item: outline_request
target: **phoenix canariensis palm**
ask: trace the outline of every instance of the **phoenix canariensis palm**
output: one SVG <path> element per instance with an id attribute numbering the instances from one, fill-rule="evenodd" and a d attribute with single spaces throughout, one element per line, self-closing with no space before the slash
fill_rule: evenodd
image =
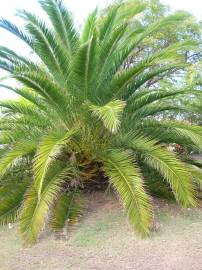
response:
<path id="1" fill-rule="evenodd" d="M 81 32 L 75 27 L 71 14 L 60 0 L 40 0 L 39 3 L 51 21 L 47 24 L 30 12 L 24 10 L 17 13 L 25 22 L 25 29 L 21 30 L 15 25 L 3 18 L 0 22 L 0 26 L 25 42 L 36 57 L 34 61 L 5 47 L 0 46 L 0 67 L 7 72 L 23 86 L 15 89 L 1 83 L 1 87 L 8 88 L 22 97 L 17 101 L 1 101 L 2 110 L 0 140 L 1 146 L 0 172 L 2 180 L 16 168 L 22 168 L 25 161 L 32 166 L 30 180 L 19 179 L 19 183 L 2 185 L 0 193 L 5 195 L 0 198 L 0 223 L 18 220 L 21 233 L 26 243 L 35 243 L 46 222 L 55 229 L 64 227 L 68 222 L 73 223 L 80 214 L 82 206 L 81 197 L 82 187 L 94 177 L 100 173 L 108 177 L 109 182 L 117 192 L 127 212 L 128 219 L 134 228 L 143 235 L 148 234 L 151 227 L 152 217 L 152 206 L 142 178 L 140 160 L 159 173 L 170 185 L 178 202 L 185 207 L 195 205 L 195 194 L 192 176 L 197 173 L 195 167 L 186 164 L 165 148 L 165 143 L 179 142 L 202 149 L 201 127 L 168 121 L 161 123 L 156 116 L 168 110 L 187 110 L 177 103 L 173 104 L 172 99 L 191 94 L 189 89 L 174 91 L 167 89 L 144 89 L 145 83 L 159 75 L 164 75 L 188 65 L 184 56 L 187 51 L 196 50 L 197 44 L 191 41 L 178 42 L 140 60 L 124 69 L 124 64 L 146 38 L 168 25 L 176 26 L 188 17 L 182 11 L 169 16 L 146 27 L 139 27 L 135 20 L 147 6 L 130 1 L 117 2 L 101 12 L 96 8 L 88 17 Z"/>

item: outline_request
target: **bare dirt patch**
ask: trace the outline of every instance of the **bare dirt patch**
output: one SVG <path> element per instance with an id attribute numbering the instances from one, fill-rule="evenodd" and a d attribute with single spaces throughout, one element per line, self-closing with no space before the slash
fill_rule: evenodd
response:
<path id="1" fill-rule="evenodd" d="M 124 212 L 117 201 L 112 197 L 101 194 L 93 194 L 89 199 L 89 208 L 87 213 L 79 225 L 69 236 L 69 240 L 58 240 L 52 235 L 44 235 L 38 244 L 30 248 L 23 247 L 16 229 L 0 228 L 0 270 L 40 270 L 103 270 L 108 269 L 123 270 L 127 269 L 140 270 L 202 270 L 202 210 L 200 207 L 183 211 L 175 204 L 157 200 L 154 201 L 156 216 L 159 225 L 157 232 L 153 232 L 149 238 L 141 239 L 133 233 L 125 218 Z"/>

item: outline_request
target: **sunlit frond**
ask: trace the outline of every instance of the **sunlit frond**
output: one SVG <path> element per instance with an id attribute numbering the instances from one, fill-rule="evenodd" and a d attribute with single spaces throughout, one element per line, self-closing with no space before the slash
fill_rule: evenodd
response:
<path id="1" fill-rule="evenodd" d="M 170 184 L 177 200 L 185 207 L 189 205 L 195 205 L 194 191 L 194 187 L 192 182 L 192 178 L 190 172 L 186 169 L 186 165 L 175 157 L 172 153 L 165 149 L 163 146 L 159 145 L 157 141 L 146 138 L 142 136 L 135 136 L 134 138 L 126 137 L 124 143 L 129 147 L 141 155 L 142 160 L 148 165 L 152 168 L 158 171 Z"/>
<path id="2" fill-rule="evenodd" d="M 118 192 L 119 196 L 125 207 L 130 222 L 135 229 L 143 235 L 148 233 L 150 228 L 152 219 L 151 206 L 149 202 L 149 198 L 145 191 L 140 172 L 135 165 L 130 155 L 123 151 L 114 149 L 109 152 L 103 157 L 104 163 L 104 170 L 109 177 L 111 182 L 114 187 Z"/>
<path id="3" fill-rule="evenodd" d="M 20 141 L 5 153 L 4 154 L 2 158 L 1 156 L 0 163 L 0 174 L 1 176 L 5 174 L 6 172 L 12 165 L 17 159 L 19 159 L 25 155 L 26 155 L 35 151 L 36 149 L 37 143 L 36 141 L 28 140 L 27 141 L 23 140 L 25 141 Z"/>
<path id="4" fill-rule="evenodd" d="M 24 202 L 22 210 L 20 214 L 20 231 L 23 236 L 24 240 L 26 244 L 35 243 L 39 235 L 45 224 L 46 218 L 48 214 L 49 209 L 52 205 L 54 201 L 57 197 L 61 188 L 61 185 L 66 177 L 68 178 L 71 174 L 71 167 L 66 167 L 65 169 L 59 170 L 57 174 L 52 178 L 48 180 L 39 199 L 38 194 L 38 189 L 34 182 L 27 192 Z"/>
<path id="5" fill-rule="evenodd" d="M 120 124 L 120 118 L 122 113 L 125 106 L 125 102 L 120 100 L 114 100 L 103 106 L 91 105 L 89 105 L 90 109 L 93 113 L 96 116 L 103 121 L 104 124 L 106 128 L 110 130 L 114 134 L 117 130 Z"/>
<path id="6" fill-rule="evenodd" d="M 68 131 L 63 130 L 59 130 L 54 132 L 52 132 L 45 137 L 40 143 L 36 154 L 34 165 L 35 181 L 38 192 L 38 196 L 40 199 L 42 189 L 43 187 L 43 181 L 46 175 L 47 170 L 50 165 L 52 160 L 59 154 L 62 147 L 66 144 L 73 134 L 75 134 L 76 131 L 77 130 L 73 129 Z"/>

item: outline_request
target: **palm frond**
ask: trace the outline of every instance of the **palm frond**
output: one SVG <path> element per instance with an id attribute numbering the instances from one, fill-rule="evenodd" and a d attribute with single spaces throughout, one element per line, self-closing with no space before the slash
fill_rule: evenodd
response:
<path id="1" fill-rule="evenodd" d="M 118 100 L 114 100 L 105 105 L 101 106 L 90 104 L 89 107 L 93 114 L 103 121 L 104 124 L 107 129 L 113 133 L 115 133 L 119 127 L 120 123 L 120 118 L 125 106 L 126 105 L 124 101 Z"/>
<path id="2" fill-rule="evenodd" d="M 69 177 L 71 174 L 71 167 L 66 167 L 58 172 L 56 175 L 47 182 L 45 187 L 44 187 L 40 197 L 38 197 L 38 188 L 35 183 L 30 187 L 27 193 L 24 201 L 22 210 L 19 217 L 19 221 L 20 231 L 26 244 L 31 244 L 36 242 L 40 233 L 44 226 L 49 209 L 53 204 L 55 200 L 59 194 L 61 188 L 61 184 L 63 183 L 65 178 Z"/>
<path id="3" fill-rule="evenodd" d="M 66 72 L 68 67 L 68 62 L 69 62 L 67 53 L 66 52 L 55 39 L 54 35 L 51 30 L 47 27 L 43 21 L 41 21 L 34 15 L 33 14 L 23 10 L 19 12 L 19 15 L 23 18 L 24 18 L 26 22 L 26 26 L 25 26 L 27 30 L 33 38 L 33 43 L 34 49 L 38 56 L 39 56 L 49 69 L 52 74 L 56 77 L 56 73 L 57 75 L 59 83 L 63 78 L 62 75 L 66 76 Z"/>
<path id="4" fill-rule="evenodd" d="M 93 88 L 91 91 L 91 84 L 93 79 L 97 80 L 95 76 L 96 72 L 96 65 L 97 65 L 96 61 L 97 39 L 97 35 L 95 31 L 94 30 L 93 34 L 89 40 L 85 43 L 81 45 L 77 52 L 76 52 L 71 65 L 71 70 L 69 74 L 68 81 L 71 86 L 72 86 L 72 90 L 74 91 L 73 95 L 79 100 L 91 99 L 92 94 L 93 92 Z M 91 95 L 88 94 L 90 93 Z"/>
<path id="5" fill-rule="evenodd" d="M 69 12 L 60 0 L 42 0 L 38 2 L 40 2 L 41 6 L 45 11 L 48 15 L 54 28 L 55 32 L 57 36 L 68 51 L 71 54 L 75 52 L 78 46 L 79 41 L 78 34 L 74 26 L 74 25 L 71 13 Z"/>
<path id="6" fill-rule="evenodd" d="M 148 104 L 155 103 L 153 102 L 160 101 L 166 101 L 177 97 L 180 96 L 191 94 L 193 95 L 195 93 L 189 89 L 181 89 L 176 91 L 171 89 L 153 89 L 155 90 L 144 88 L 146 89 L 141 89 L 141 91 L 135 91 L 133 95 L 132 94 L 128 100 L 127 105 L 127 106 L 129 109 L 129 111 L 134 111 Z"/>
<path id="7" fill-rule="evenodd" d="M 135 136 L 131 141 L 126 137 L 124 141 L 130 147 L 138 153 L 140 154 L 144 162 L 152 168 L 158 171 L 170 184 L 177 200 L 184 206 L 195 205 L 194 188 L 192 181 L 191 173 L 186 169 L 186 165 L 175 157 L 172 153 L 167 150 L 157 143 L 157 141 L 151 139 L 145 138 L 142 136 Z"/>
<path id="8" fill-rule="evenodd" d="M 15 35 L 23 41 L 29 46 L 32 48 L 32 39 L 26 34 L 21 30 L 14 24 L 5 19 L 1 19 L 0 22 L 0 27 L 6 30 Z"/>
<path id="9" fill-rule="evenodd" d="M 45 102 L 42 97 L 38 95 L 29 89 L 25 88 L 14 88 L 10 86 L 4 84 L 0 84 L 0 87 L 2 87 L 14 92 L 26 100 L 32 103 L 40 108 L 40 109 L 45 111 L 46 109 Z"/>
<path id="10" fill-rule="evenodd" d="M 33 140 L 26 140 L 28 141 L 22 140 L 24 141 L 20 141 L 5 153 L 4 154 L 2 158 L 1 156 L 0 163 L 0 175 L 3 176 L 6 172 L 12 165 L 17 160 L 26 155 L 35 151 L 36 150 L 37 142 Z"/>
<path id="11" fill-rule="evenodd" d="M 51 212 L 50 223 L 51 228 L 55 230 L 63 229 L 65 226 L 70 227 L 68 226 L 73 226 L 78 220 L 82 214 L 82 213 L 84 209 L 84 202 L 81 198 L 81 194 L 78 192 L 75 191 L 71 192 L 65 193 L 60 196 L 55 203 Z"/>
<path id="12" fill-rule="evenodd" d="M 12 183 L 0 185 L 0 224 L 3 225 L 15 222 L 18 216 L 26 190 L 28 186 L 28 181 L 23 181 L 19 183 Z"/>
<path id="13" fill-rule="evenodd" d="M 86 20 L 85 24 L 82 31 L 81 41 L 83 44 L 89 41 L 89 40 L 92 36 L 94 32 L 96 25 L 97 18 L 98 14 L 98 10 L 97 8 L 91 13 L 90 14 Z"/>
<path id="14" fill-rule="evenodd" d="M 34 165 L 35 181 L 36 185 L 38 189 L 38 196 L 40 199 L 42 189 L 43 187 L 43 182 L 46 175 L 47 170 L 50 165 L 52 160 L 57 156 L 61 149 L 68 141 L 71 137 L 77 131 L 74 129 L 68 131 L 60 130 L 56 131 L 58 132 L 52 132 L 47 135 L 40 143 L 37 152 L 35 159 Z"/>
<path id="15" fill-rule="evenodd" d="M 200 126 L 181 123 L 176 121 L 163 121 L 165 122 L 155 120 L 153 119 L 145 119 L 141 124 L 141 129 L 144 133 L 144 134 L 152 136 L 162 142 L 169 143 L 178 143 L 186 146 L 187 145 L 194 146 L 199 150 L 201 149 L 202 145 L 202 137 L 201 139 L 202 130 Z M 137 125 L 136 128 L 138 128 Z"/>
<path id="16" fill-rule="evenodd" d="M 134 229 L 143 235 L 148 233 L 151 225 L 152 216 L 151 207 L 148 196 L 145 191 L 144 186 L 142 182 L 141 175 L 139 171 L 135 165 L 130 155 L 123 151 L 115 149 L 109 152 L 103 157 L 104 163 L 104 170 L 106 174 L 110 177 L 110 180 L 115 189 L 117 190 L 127 212 L 128 218 Z"/>
<path id="17" fill-rule="evenodd" d="M 106 16 L 101 17 L 100 24 L 100 28 L 99 26 L 100 32 L 100 42 L 104 42 L 107 39 L 111 32 L 113 28 L 118 11 L 120 5 L 116 4 L 110 7 L 109 6 L 109 10 L 106 15 Z"/>

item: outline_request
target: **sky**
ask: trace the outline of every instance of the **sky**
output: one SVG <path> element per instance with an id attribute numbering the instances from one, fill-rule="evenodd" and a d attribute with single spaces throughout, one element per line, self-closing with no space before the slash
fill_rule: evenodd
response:
<path id="1" fill-rule="evenodd" d="M 0 0 L 0 16 L 9 20 L 20 26 L 18 27 L 22 26 L 22 21 L 15 16 L 17 9 L 23 9 L 28 10 L 36 14 L 40 17 L 42 17 L 43 13 L 40 9 L 37 0 Z M 78 24 L 82 24 L 85 18 L 89 13 L 92 10 L 97 6 L 101 7 L 113 1 L 114 0 L 63 0 L 67 7 L 71 10 L 74 15 L 75 19 Z M 183 9 L 188 11 L 194 14 L 198 19 L 202 20 L 202 0 L 162 0 L 163 3 L 170 5 L 172 10 Z M 24 43 L 20 41 L 13 36 L 2 29 L 0 29 L 0 45 L 6 46 L 14 50 L 18 53 L 29 55 L 29 50 Z M 0 87 L 0 100 L 5 99 L 11 98 L 15 98 L 15 95 L 11 92 Z M 6 74 L 0 70 L 0 79 Z M 9 85 L 15 84 L 15 82 L 9 80 Z"/>

